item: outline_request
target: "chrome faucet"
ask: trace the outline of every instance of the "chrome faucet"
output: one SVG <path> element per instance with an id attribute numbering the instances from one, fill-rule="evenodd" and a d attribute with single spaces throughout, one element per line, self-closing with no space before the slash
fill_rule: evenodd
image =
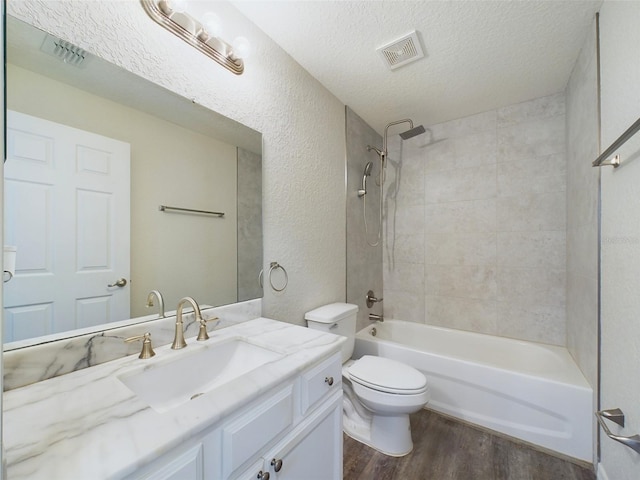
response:
<path id="1" fill-rule="evenodd" d="M 194 310 L 195 319 L 201 323 L 203 322 L 199 306 L 195 300 L 191 297 L 183 297 L 178 303 L 176 315 L 175 333 L 174 340 L 171 346 L 171 349 L 181 349 L 187 346 L 184 338 L 183 323 L 182 317 L 183 307 L 186 303 L 190 303 Z"/>
<path id="2" fill-rule="evenodd" d="M 384 320 L 384 319 L 383 315 L 373 314 L 374 313 L 369 313 L 368 317 L 370 321 L 378 321 L 383 322 Z"/>
<path id="3" fill-rule="evenodd" d="M 148 294 L 146 307 L 154 307 L 153 297 L 155 296 L 157 300 L 159 309 L 159 318 L 165 318 L 165 314 L 164 301 L 161 293 L 157 290 L 153 290 Z"/>

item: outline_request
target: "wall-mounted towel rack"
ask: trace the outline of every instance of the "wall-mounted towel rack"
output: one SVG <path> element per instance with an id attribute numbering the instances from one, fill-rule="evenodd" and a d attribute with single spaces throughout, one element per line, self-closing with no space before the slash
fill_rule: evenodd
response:
<path id="1" fill-rule="evenodd" d="M 223 212 L 219 212 L 193 209 L 174 207 L 164 205 L 160 205 L 159 208 L 160 211 L 177 211 L 190 213 L 194 213 L 212 215 L 219 217 L 224 217 L 225 213 Z"/>
<path id="2" fill-rule="evenodd" d="M 592 167 L 609 166 L 616 168 L 620 165 L 620 159 L 618 154 L 612 159 L 608 159 L 612 155 L 640 129 L 640 118 L 612 143 L 597 159 L 592 162 Z"/>
<path id="3" fill-rule="evenodd" d="M 603 420 L 607 419 L 623 427 L 625 423 L 625 417 L 623 412 L 618 408 L 614 409 L 597 411 L 596 416 L 599 423 L 608 437 L 621 443 L 639 453 L 640 453 L 640 435 L 636 434 L 628 437 L 616 435 L 612 433 Z"/>

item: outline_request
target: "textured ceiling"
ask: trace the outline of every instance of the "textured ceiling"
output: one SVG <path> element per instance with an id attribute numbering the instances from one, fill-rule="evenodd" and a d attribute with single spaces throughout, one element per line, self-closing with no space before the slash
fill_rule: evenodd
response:
<path id="1" fill-rule="evenodd" d="M 566 85 L 584 39 L 603 0 L 518 0 L 484 1 L 480 0 L 420 1 L 252 1 L 238 0 L 231 3 L 267 34 L 328 89 L 379 132 L 391 121 L 407 117 L 426 126 L 562 91 Z M 418 30 L 426 58 L 392 71 L 385 66 L 376 49 L 414 30 Z"/>

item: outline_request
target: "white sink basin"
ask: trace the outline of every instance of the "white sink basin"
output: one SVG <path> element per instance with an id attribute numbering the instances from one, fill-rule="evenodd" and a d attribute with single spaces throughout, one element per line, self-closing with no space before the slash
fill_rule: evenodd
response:
<path id="1" fill-rule="evenodd" d="M 164 412 L 183 404 L 203 394 L 224 386 L 231 381 L 269 362 L 282 358 L 282 354 L 254 345 L 239 339 L 233 339 L 222 343 L 205 346 L 196 345 L 193 353 L 186 351 L 175 360 L 169 360 L 149 366 L 145 369 L 121 375 L 117 378 L 157 412 Z"/>

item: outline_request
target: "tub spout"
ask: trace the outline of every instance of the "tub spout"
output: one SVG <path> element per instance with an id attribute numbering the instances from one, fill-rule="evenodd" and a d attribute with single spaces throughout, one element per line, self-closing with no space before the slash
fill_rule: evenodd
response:
<path id="1" fill-rule="evenodd" d="M 368 317 L 370 321 L 378 321 L 383 322 L 384 320 L 384 319 L 383 315 L 381 315 L 370 313 Z"/>

